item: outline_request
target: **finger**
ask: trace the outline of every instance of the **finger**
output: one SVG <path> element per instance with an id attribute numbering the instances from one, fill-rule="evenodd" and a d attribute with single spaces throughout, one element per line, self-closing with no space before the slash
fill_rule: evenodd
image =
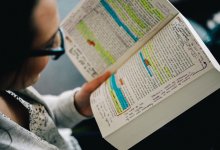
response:
<path id="1" fill-rule="evenodd" d="M 105 81 L 111 74 L 112 73 L 108 71 L 106 72 L 102 75 L 98 77 L 90 82 L 88 83 L 94 85 L 99 85 Z"/>
<path id="2" fill-rule="evenodd" d="M 106 72 L 101 76 L 96 79 L 101 83 L 102 83 L 108 79 L 110 77 L 111 73 L 112 72 L 108 71 Z"/>
<path id="3" fill-rule="evenodd" d="M 93 91 L 94 90 L 99 86 L 110 77 L 111 73 L 112 72 L 108 71 L 106 72 L 102 75 L 98 77 L 90 82 L 86 84 L 86 89 L 89 91 Z"/>

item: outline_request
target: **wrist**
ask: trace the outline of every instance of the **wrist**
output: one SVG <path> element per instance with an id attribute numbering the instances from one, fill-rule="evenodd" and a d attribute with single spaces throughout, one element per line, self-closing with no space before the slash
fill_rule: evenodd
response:
<path id="1" fill-rule="evenodd" d="M 79 89 L 75 91 L 73 95 L 73 103 L 77 111 L 81 114 L 80 110 L 78 105 L 77 94 L 78 93 L 80 89 Z"/>
<path id="2" fill-rule="evenodd" d="M 84 102 L 86 101 L 82 99 L 82 96 L 80 96 L 80 89 L 76 91 L 73 96 L 74 101 L 73 102 L 74 105 L 79 114 L 80 114 L 85 117 L 91 117 L 92 115 L 91 109 L 90 106 L 90 102 L 88 107 L 88 103 L 86 102 Z"/>

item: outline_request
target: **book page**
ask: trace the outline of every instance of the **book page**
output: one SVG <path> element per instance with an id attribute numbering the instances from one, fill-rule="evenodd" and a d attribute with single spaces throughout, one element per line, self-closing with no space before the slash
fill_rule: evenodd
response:
<path id="1" fill-rule="evenodd" d="M 133 120 L 144 112 L 157 105 L 160 102 L 176 91 L 189 83 L 208 71 L 213 67 L 203 50 L 203 49 L 185 23 L 182 19 L 182 15 L 178 15 L 149 41 L 134 55 L 123 65 L 118 70 L 115 74 L 114 74 L 91 95 L 91 104 L 93 112 L 102 134 L 105 137 L 124 125 Z"/>
<path id="2" fill-rule="evenodd" d="M 85 78 L 88 81 L 98 76 L 107 70 L 111 70 L 113 72 L 131 55 L 144 43 L 148 40 L 163 26 L 176 15 L 178 11 L 167 1 L 155 0 L 135 0 L 131 1 L 125 0 L 92 0 L 88 1 L 85 1 L 63 21 L 61 25 L 66 33 L 67 49 L 67 54 Z"/>

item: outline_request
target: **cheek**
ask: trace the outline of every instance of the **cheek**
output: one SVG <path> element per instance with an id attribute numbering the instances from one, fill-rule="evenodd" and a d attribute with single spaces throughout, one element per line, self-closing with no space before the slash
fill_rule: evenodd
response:
<path id="1" fill-rule="evenodd" d="M 28 79 L 26 80 L 35 81 L 38 79 L 39 75 L 44 69 L 48 63 L 49 59 L 49 57 L 40 57 L 38 58 L 34 58 L 31 60 L 30 61 L 28 66 L 27 67 L 27 78 L 30 78 Z"/>
<path id="2" fill-rule="evenodd" d="M 47 64 L 48 64 L 49 58 L 50 57 L 42 57 L 40 58 L 35 58 L 39 60 L 35 60 L 38 61 L 34 64 L 37 64 L 35 66 L 36 74 L 38 74 L 43 71 Z"/>
<path id="3" fill-rule="evenodd" d="M 38 81 L 40 74 L 46 66 L 48 64 L 49 58 L 50 57 L 40 57 L 36 58 L 32 58 L 27 60 L 24 65 L 23 68 L 16 77 L 16 81 L 13 86 L 13 88 L 18 89 L 23 89 L 34 84 Z"/>

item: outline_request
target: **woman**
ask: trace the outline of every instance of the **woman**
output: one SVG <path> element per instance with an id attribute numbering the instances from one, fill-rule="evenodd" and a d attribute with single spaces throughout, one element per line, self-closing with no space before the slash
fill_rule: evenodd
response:
<path id="1" fill-rule="evenodd" d="M 58 127 L 72 127 L 84 119 L 92 116 L 92 113 L 89 101 L 90 94 L 103 82 L 110 76 L 109 72 L 88 83 L 84 84 L 81 88 L 77 88 L 71 91 L 67 91 L 56 97 L 51 97 L 47 100 L 35 91 L 31 86 L 33 84 L 38 80 L 40 74 L 47 64 L 49 60 L 49 55 L 54 56 L 53 58 L 56 59 L 64 53 L 64 47 L 63 34 L 59 26 L 59 18 L 56 1 L 54 0 L 25 0 L 21 1 L 6 1 L 2 2 L 1 7 L 4 7 L 4 11 L 1 14 L 2 23 L 0 28 L 4 31 L 1 35 L 3 39 L 1 42 L 0 55 L 0 113 L 0 149 L 58 149 L 81 149 L 74 137 L 62 137 L 58 130 Z"/>

